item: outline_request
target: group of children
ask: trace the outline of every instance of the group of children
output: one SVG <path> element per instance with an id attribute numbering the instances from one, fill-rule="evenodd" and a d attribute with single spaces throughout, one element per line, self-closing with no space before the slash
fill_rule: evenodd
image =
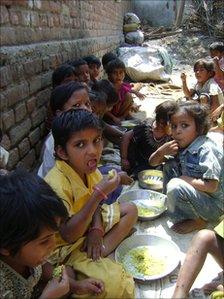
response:
<path id="1" fill-rule="evenodd" d="M 217 222 L 224 213 L 222 200 L 224 191 L 223 152 L 207 135 L 210 125 L 210 116 L 216 114 L 217 118 L 221 115 L 223 102 L 219 90 L 211 78 L 215 74 L 223 82 L 219 71 L 215 71 L 202 60 L 195 64 L 194 70 L 198 82 L 194 90 L 188 89 L 185 75 L 182 75 L 183 90 L 188 99 L 180 102 L 167 101 L 157 106 L 155 112 L 155 119 L 137 126 L 124 134 L 110 125 L 120 124 L 123 119 L 132 117 L 131 113 L 135 108 L 132 97 L 131 85 L 124 82 L 125 68 L 122 62 L 110 52 L 103 57 L 102 62 L 108 76 L 108 80 L 98 80 L 101 63 L 95 56 L 86 57 L 61 66 L 54 71 L 52 78 L 53 89 L 51 94 L 48 124 L 51 130 L 46 140 L 38 176 L 19 170 L 0 176 L 0 199 L 1 203 L 0 216 L 0 268 L 2 283 L 0 293 L 2 298 L 18 298 L 23 294 L 24 298 L 60 298 L 64 296 L 95 298 L 134 298 L 134 283 L 132 277 L 124 271 L 123 267 L 108 257 L 123 239 L 132 234 L 137 218 L 137 207 L 130 203 L 119 203 L 115 200 L 107 202 L 109 195 L 121 185 L 133 183 L 130 174 L 137 175 L 139 171 L 149 168 L 160 167 L 164 174 L 164 191 L 167 195 L 168 215 L 174 223 L 172 229 L 179 233 L 187 233 L 194 230 L 204 228 L 208 222 Z M 98 168 L 102 152 L 104 136 L 120 140 L 121 168 L 129 173 L 113 170 L 111 175 L 102 175 Z M 52 278 L 53 267 L 63 264 L 63 271 L 60 278 Z M 211 45 L 217 69 L 219 64 L 217 46 Z M 190 288 L 191 280 L 182 293 L 176 290 L 174 296 L 186 295 Z M 185 272 L 188 267 L 184 266 L 179 279 L 181 287 L 186 276 Z M 197 92 L 198 101 L 190 99 Z M 212 88 L 205 89 L 205 84 Z M 197 273 L 199 266 L 193 272 Z"/>

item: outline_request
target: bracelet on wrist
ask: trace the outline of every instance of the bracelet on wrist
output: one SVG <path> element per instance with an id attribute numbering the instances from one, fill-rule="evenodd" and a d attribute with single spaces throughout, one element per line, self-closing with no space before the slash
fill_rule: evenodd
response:
<path id="1" fill-rule="evenodd" d="M 102 189 L 97 186 L 94 186 L 93 189 L 94 190 L 98 192 L 103 198 L 104 200 L 108 199 L 108 196 L 101 190 Z"/>
<path id="2" fill-rule="evenodd" d="M 99 227 L 94 226 L 89 228 L 89 232 L 94 231 L 95 230 L 100 232 L 102 237 L 103 237 L 105 233 L 104 229 L 103 229 Z"/>

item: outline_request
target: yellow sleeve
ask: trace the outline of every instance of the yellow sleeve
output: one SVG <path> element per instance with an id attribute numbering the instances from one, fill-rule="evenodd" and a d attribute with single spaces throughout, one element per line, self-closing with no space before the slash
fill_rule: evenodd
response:
<path id="1" fill-rule="evenodd" d="M 72 210 L 73 202 L 73 194 L 72 190 L 71 185 L 67 178 L 60 173 L 52 169 L 47 175 L 44 179 L 52 188 L 55 192 L 63 201 L 64 205 L 65 205 L 70 216 L 74 214 Z"/>

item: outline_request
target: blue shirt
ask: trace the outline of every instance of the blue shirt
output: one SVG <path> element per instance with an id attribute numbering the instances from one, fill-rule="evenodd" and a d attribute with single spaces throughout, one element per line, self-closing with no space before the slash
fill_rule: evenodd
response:
<path id="1" fill-rule="evenodd" d="M 180 152 L 179 155 L 180 166 L 182 175 L 191 177 L 198 178 L 205 180 L 217 180 L 219 183 L 216 191 L 208 195 L 214 198 L 215 202 L 219 208 L 223 210 L 224 184 L 223 161 L 223 149 L 219 149 L 216 143 L 214 143 L 208 136 L 203 135 L 198 137 L 185 149 Z"/>

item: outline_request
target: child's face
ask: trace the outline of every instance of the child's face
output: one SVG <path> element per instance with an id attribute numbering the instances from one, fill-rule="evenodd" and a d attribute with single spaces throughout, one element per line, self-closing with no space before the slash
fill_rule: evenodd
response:
<path id="1" fill-rule="evenodd" d="M 90 78 L 93 80 L 99 79 L 98 78 L 100 74 L 100 70 L 101 71 L 99 66 L 95 64 L 89 64 L 89 68 Z"/>
<path id="2" fill-rule="evenodd" d="M 205 83 L 208 79 L 212 77 L 212 72 L 208 71 L 202 66 L 197 66 L 194 72 L 195 72 L 195 76 L 199 84 L 200 83 Z"/>
<path id="3" fill-rule="evenodd" d="M 26 244 L 17 252 L 15 256 L 11 257 L 10 255 L 10 258 L 15 261 L 16 264 L 22 266 L 20 267 L 24 267 L 24 266 L 33 268 L 46 262 L 46 260 L 54 249 L 55 247 L 55 231 L 49 228 L 43 228 L 38 238 L 31 241 Z M 5 257 L 7 258 L 7 254 Z"/>
<path id="4" fill-rule="evenodd" d="M 84 181 L 85 175 L 93 172 L 97 169 L 97 165 L 100 159 L 102 151 L 102 132 L 95 129 L 90 128 L 78 132 L 73 134 L 66 144 L 66 151 L 60 147 L 56 150 L 58 156 L 69 164 L 79 175 Z"/>
<path id="5" fill-rule="evenodd" d="M 181 111 L 171 116 L 171 126 L 172 136 L 177 142 L 180 148 L 185 148 L 193 142 L 198 136 L 195 120 L 185 112 Z"/>
<path id="6" fill-rule="evenodd" d="M 168 124 L 163 121 L 158 121 L 160 122 L 154 122 L 153 125 L 153 133 L 155 137 L 159 139 L 164 137 L 165 136 L 170 135 L 170 128 Z"/>
<path id="7" fill-rule="evenodd" d="M 85 64 L 80 66 L 79 65 L 77 77 L 79 82 L 83 82 L 87 84 L 89 83 L 90 79 L 90 77 L 89 68 L 87 64 Z"/>
<path id="8" fill-rule="evenodd" d="M 212 58 L 217 57 L 220 59 L 222 58 L 222 53 L 220 51 L 216 50 L 211 50 L 210 53 L 210 55 Z"/>
<path id="9" fill-rule="evenodd" d="M 82 89 L 80 89 L 74 92 L 67 102 L 65 104 L 63 107 L 63 111 L 67 111 L 71 109 L 84 109 L 90 111 L 88 112 L 92 112 L 90 98 L 89 100 L 89 95 L 86 89 L 84 88 Z"/>
<path id="10" fill-rule="evenodd" d="M 93 112 L 99 117 L 103 117 L 106 111 L 107 105 L 106 107 L 106 103 L 100 102 L 96 103 L 92 103 L 91 106 L 92 104 L 92 112 Z"/>
<path id="11" fill-rule="evenodd" d="M 116 84 L 122 84 L 123 81 L 125 77 L 125 73 L 123 69 L 115 69 L 113 72 L 108 75 L 109 80 L 113 83 Z"/>

